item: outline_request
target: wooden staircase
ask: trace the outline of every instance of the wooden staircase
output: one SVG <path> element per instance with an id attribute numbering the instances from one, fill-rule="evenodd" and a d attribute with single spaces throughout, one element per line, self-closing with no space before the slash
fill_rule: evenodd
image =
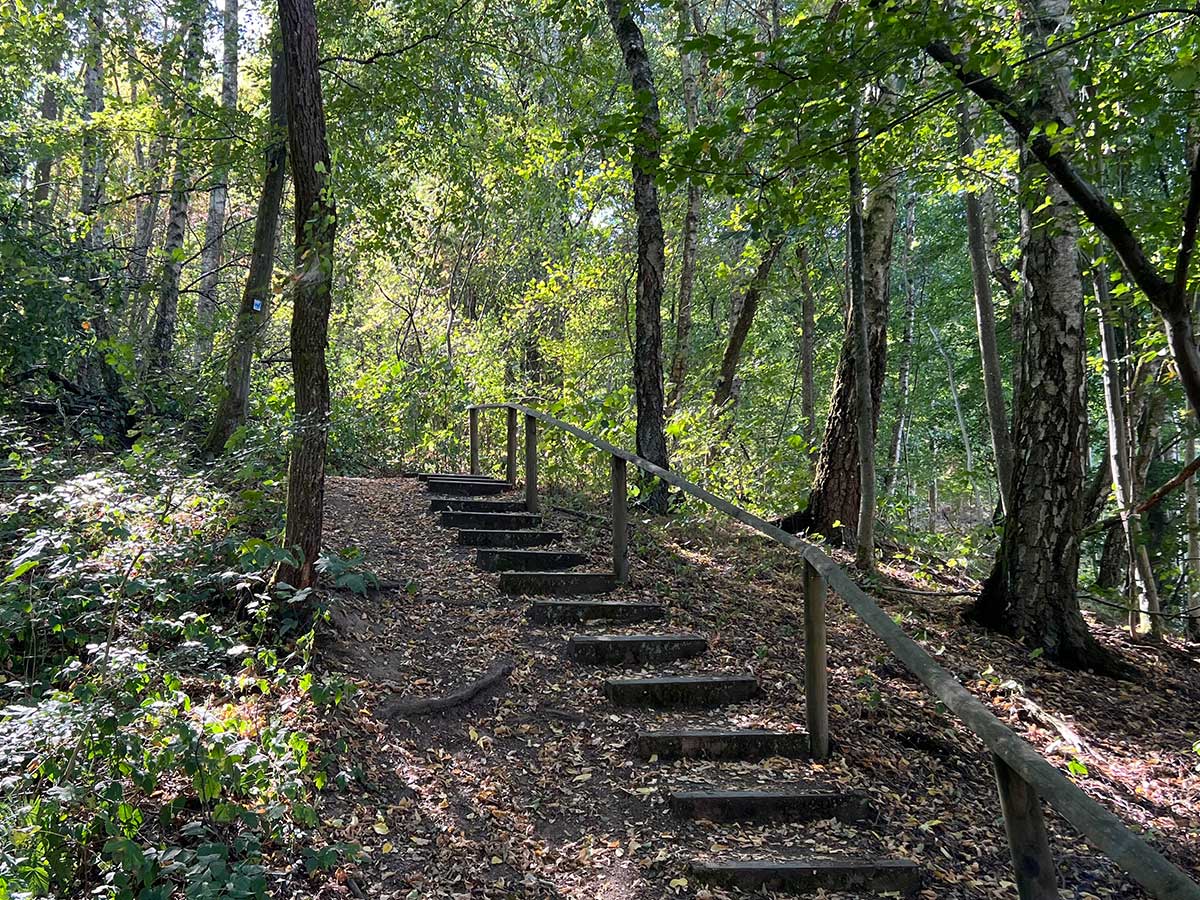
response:
<path id="1" fill-rule="evenodd" d="M 441 473 L 424 476 L 442 525 L 456 530 L 459 545 L 477 548 L 476 561 L 482 570 L 497 573 L 503 593 L 533 597 L 528 616 L 540 626 L 628 624 L 666 620 L 670 612 L 664 604 L 593 597 L 618 591 L 619 579 L 610 571 L 586 570 L 588 555 L 556 546 L 563 538 L 562 532 L 545 529 L 544 518 L 518 499 L 477 499 L 503 494 L 514 488 L 502 480 L 475 475 Z M 784 847 L 770 858 L 695 858 L 687 875 L 696 882 L 714 887 L 820 896 L 829 891 L 913 896 L 921 887 L 919 866 L 906 860 L 809 857 Z M 782 785 L 777 790 L 681 790 L 669 794 L 669 809 L 678 818 L 728 822 L 813 822 L 833 820 L 854 824 L 878 824 L 880 817 L 862 794 L 809 785 Z M 807 759 L 811 749 L 806 732 L 722 728 L 719 718 L 712 729 L 641 731 L 631 736 L 630 752 L 648 762 L 680 760 L 755 762 L 776 757 Z M 601 678 L 600 691 L 614 706 L 658 710 L 705 710 L 753 702 L 763 691 L 754 675 L 721 672 L 696 674 Z M 710 649 L 705 635 L 673 632 L 634 634 L 598 632 L 568 634 L 563 653 L 577 665 L 596 667 L 645 666 L 703 657 Z"/>

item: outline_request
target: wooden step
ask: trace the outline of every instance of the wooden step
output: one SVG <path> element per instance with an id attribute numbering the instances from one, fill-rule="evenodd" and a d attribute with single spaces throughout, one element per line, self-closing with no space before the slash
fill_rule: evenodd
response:
<path id="1" fill-rule="evenodd" d="M 743 701 L 757 697 L 761 690 L 758 680 L 753 676 L 736 676 L 714 675 L 710 676 L 674 676 L 632 679 L 609 679 L 604 682 L 604 693 L 608 700 L 617 706 L 672 707 L 686 707 L 709 708 Z"/>
<path id="2" fill-rule="evenodd" d="M 497 530 L 463 529 L 458 532 L 457 542 L 461 545 L 475 547 L 499 547 L 514 548 L 538 546 L 555 543 L 561 540 L 563 536 L 561 532 L 540 530 Z"/>
<path id="3" fill-rule="evenodd" d="M 616 588 L 616 580 L 612 574 L 604 572 L 575 572 L 529 571 L 527 572 L 501 572 L 500 577 L 500 588 L 502 592 L 514 595 L 577 595 L 606 593 Z"/>
<path id="4" fill-rule="evenodd" d="M 557 600 L 553 601 L 534 601 L 528 613 L 532 621 L 544 624 L 608 621 L 629 623 L 661 619 L 666 616 L 666 607 L 659 604 L 640 602 L 614 601 L 576 601 Z"/>
<path id="5" fill-rule="evenodd" d="M 479 549 L 477 553 L 477 564 L 486 571 L 514 571 L 527 570 L 546 571 L 571 568 L 589 563 L 589 557 L 578 552 L 549 550 L 499 549 Z"/>
<path id="6" fill-rule="evenodd" d="M 752 761 L 776 756 L 801 759 L 809 757 L 809 736 L 803 732 L 778 732 L 755 729 L 736 729 L 732 730 L 686 730 L 642 732 L 636 736 L 633 747 L 637 755 L 646 760 L 656 756 L 661 759 L 692 759 Z"/>
<path id="7" fill-rule="evenodd" d="M 833 891 L 883 893 L 887 892 L 910 896 L 920 890 L 921 880 L 920 869 L 914 862 L 904 860 L 848 859 L 796 859 L 792 860 L 716 860 L 692 863 L 691 872 L 697 882 L 708 885 L 752 891 L 769 890 L 791 893 L 814 893 L 818 891 Z"/>
<path id="8" fill-rule="evenodd" d="M 444 527 L 460 529 L 503 530 L 532 529 L 543 523 L 541 515 L 528 513 L 494 512 L 457 512 L 450 511 L 441 513 L 440 522 Z"/>
<path id="9" fill-rule="evenodd" d="M 676 791 L 669 794 L 669 806 L 674 814 L 683 818 L 700 819 L 716 822 L 752 821 L 780 821 L 803 822 L 835 819 L 850 824 L 878 821 L 878 816 L 870 805 L 867 796 L 861 793 L 805 789 L 767 791 L 749 790 L 720 790 Z"/>
<path id="10" fill-rule="evenodd" d="M 465 512 L 523 512 L 526 508 L 525 502 L 520 500 L 500 500 L 465 498 L 442 497 L 431 499 L 430 506 L 430 512 L 458 511 Z"/>
<path id="11" fill-rule="evenodd" d="M 457 480 L 432 481 L 427 482 L 430 492 L 434 494 L 450 496 L 481 496 L 498 494 L 509 490 L 508 485 L 502 482 L 492 482 Z"/>
<path id="12" fill-rule="evenodd" d="M 485 481 L 499 483 L 506 483 L 501 479 L 480 474 L 460 473 L 421 473 L 416 476 L 420 481 Z"/>
<path id="13" fill-rule="evenodd" d="M 708 650 L 708 640 L 700 635 L 644 635 L 575 635 L 568 641 L 567 656 L 575 661 L 586 664 L 631 664 L 661 662 L 699 656 Z"/>

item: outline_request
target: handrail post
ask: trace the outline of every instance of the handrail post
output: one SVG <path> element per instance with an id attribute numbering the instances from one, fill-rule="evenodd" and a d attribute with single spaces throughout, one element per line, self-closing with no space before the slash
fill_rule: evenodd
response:
<path id="1" fill-rule="evenodd" d="M 469 411 L 470 468 L 470 474 L 475 475 L 479 474 L 479 458 L 480 452 L 479 429 L 479 410 L 472 406 Z"/>
<path id="2" fill-rule="evenodd" d="M 627 472 L 626 459 L 613 454 L 611 458 L 611 498 L 613 570 L 615 579 L 619 584 L 627 582 L 629 573 L 628 543 Z"/>
<path id="3" fill-rule="evenodd" d="M 828 711 L 828 688 L 826 610 L 826 587 L 824 579 L 814 566 L 806 560 L 804 567 L 805 676 L 806 694 L 806 714 L 811 756 L 818 760 L 828 757 L 830 750 L 830 741 Z"/>
<path id="4" fill-rule="evenodd" d="M 1002 812 L 1020 900 L 1058 900 L 1059 895 L 1055 864 L 1045 826 L 1040 798 L 1030 785 L 998 755 L 993 754 L 993 763 Z"/>
<path id="5" fill-rule="evenodd" d="M 515 408 L 509 406 L 506 410 L 506 479 L 509 486 L 515 487 L 517 479 L 517 412 Z"/>
<path id="6" fill-rule="evenodd" d="M 530 513 L 538 513 L 538 483 L 537 436 L 537 420 L 533 415 L 525 414 L 525 478 L 526 510 Z"/>

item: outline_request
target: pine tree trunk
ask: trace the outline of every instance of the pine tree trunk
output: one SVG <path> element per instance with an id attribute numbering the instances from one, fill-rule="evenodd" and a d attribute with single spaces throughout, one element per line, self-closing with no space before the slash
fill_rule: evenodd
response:
<path id="1" fill-rule="evenodd" d="M 222 161 L 214 172 L 214 183 L 210 191 L 204 245 L 201 256 L 201 276 L 196 310 L 197 318 L 194 353 L 196 365 L 203 363 L 211 354 L 213 342 L 213 320 L 217 304 L 217 293 L 227 204 L 229 167 Z M 239 11 L 238 0 L 225 0 L 223 31 L 222 106 L 232 127 L 236 116 L 238 92 L 238 65 Z M 228 153 L 228 143 L 217 151 Z"/>
<path id="2" fill-rule="evenodd" d="M 1077 263 L 1078 224 L 1070 198 L 1028 152 L 1021 153 L 1022 188 L 1023 280 L 1026 290 L 1021 378 L 1015 408 L 1014 446 L 1021 449 L 1014 459 L 1011 512 L 1007 516 L 995 566 L 970 614 L 984 625 L 1010 634 L 1066 666 L 1112 669 L 1114 662 L 1091 635 L 1079 609 L 1076 591 L 1079 566 L 1087 434 L 1085 376 L 1086 334 L 1081 280 Z M 1045 48 L 1047 34 L 1071 29 L 1063 0 L 1037 0 L 1025 27 L 1031 51 Z M 1043 62 L 1039 87 L 1042 120 L 1072 121 L 1063 71 L 1054 71 Z"/>
<path id="3" fill-rule="evenodd" d="M 784 519 L 781 526 L 795 533 L 802 531 L 821 534 L 835 544 L 853 545 L 857 536 L 861 498 L 855 394 L 857 371 L 855 360 L 856 333 L 851 305 L 847 303 L 844 332 L 825 429 L 807 508 Z M 886 366 L 887 330 L 890 289 L 890 271 L 896 211 L 897 180 L 894 173 L 887 173 L 869 193 L 865 201 L 863 222 L 864 298 L 869 328 L 870 382 L 873 401 L 873 423 L 877 427 Z"/>
<path id="4" fill-rule="evenodd" d="M 897 383 L 896 413 L 889 443 L 887 476 L 884 492 L 888 496 L 894 493 L 900 466 L 901 452 L 905 442 L 909 413 L 909 402 L 911 390 L 911 371 L 914 341 L 916 305 L 916 291 L 912 268 L 912 250 L 915 240 L 915 217 L 916 196 L 914 192 L 907 201 L 902 248 L 901 272 L 903 279 L 905 304 L 904 313 L 904 331 L 900 352 L 900 364 Z"/>
<path id="5" fill-rule="evenodd" d="M 733 304 L 731 328 L 714 391 L 712 406 L 719 411 L 736 398 L 736 374 L 744 345 L 774 264 L 786 242 L 786 238 L 780 237 L 772 240 L 750 279 Z"/>
<path id="6" fill-rule="evenodd" d="M 318 59 L 317 21 L 313 0 L 279 0 L 280 25 L 286 70 L 289 144 L 295 196 L 295 232 L 296 262 L 290 344 L 295 394 L 295 429 L 288 475 L 285 545 L 295 556 L 298 563 L 281 567 L 279 579 L 300 589 L 314 584 L 322 537 L 324 482 L 330 396 L 325 355 L 328 337 L 336 214 L 334 201 L 329 191 L 330 163 Z"/>
<path id="7" fill-rule="evenodd" d="M 967 231 L 981 360 L 989 427 L 995 461 L 996 477 L 1003 511 L 1006 515 L 1011 505 L 1010 491 L 1013 453 L 1008 427 L 1008 414 L 1003 385 L 1003 376 L 997 344 L 995 312 L 982 203 L 976 194 L 968 191 L 965 196 Z M 960 151 L 965 157 L 974 153 L 974 140 L 971 130 L 972 113 L 969 104 L 964 101 L 960 113 Z"/>
<path id="8" fill-rule="evenodd" d="M 687 184 L 686 208 L 682 227 L 680 257 L 680 276 L 675 327 L 675 344 L 670 366 L 670 389 L 666 404 L 666 418 L 670 416 L 680 403 L 685 387 L 688 364 L 692 314 L 692 305 L 697 259 L 701 193 L 699 185 L 689 178 Z M 683 49 L 683 44 L 688 40 L 691 27 L 691 0 L 677 0 L 678 23 L 678 35 L 685 119 L 689 133 L 697 127 L 699 115 L 699 90 L 694 53 Z"/>
<path id="9" fill-rule="evenodd" d="M 639 117 L 639 128 L 634 142 L 632 168 L 634 205 L 637 216 L 637 266 L 634 357 L 633 364 L 637 408 L 636 445 L 638 454 L 665 469 L 669 465 L 664 426 L 661 308 L 665 267 L 664 236 L 655 178 L 661 155 L 660 116 L 656 89 L 642 34 L 626 0 L 605 0 L 607 12 L 628 72 Z M 667 485 L 657 481 L 648 496 L 648 506 L 655 512 L 665 512 L 667 507 Z"/>
<path id="10" fill-rule="evenodd" d="M 189 149 L 182 139 L 177 145 L 166 230 L 162 251 L 162 263 L 154 326 L 148 350 L 148 371 L 161 375 L 169 368 L 175 341 L 178 315 L 179 284 L 183 263 L 183 252 L 189 205 L 188 175 Z M 185 95 L 189 94 L 196 84 L 204 30 L 199 22 L 191 22 L 184 40 L 183 81 Z M 185 96 L 181 118 L 184 125 L 190 120 L 192 113 L 189 96 Z"/>
<path id="11" fill-rule="evenodd" d="M 213 456 L 222 453 L 230 437 L 246 421 L 253 356 L 259 334 L 270 318 L 274 253 L 278 235 L 279 215 L 286 174 L 287 143 L 286 74 L 282 52 L 277 49 L 272 57 L 270 96 L 270 135 L 266 149 L 264 178 L 258 204 L 250 264 L 225 370 L 224 387 L 213 423 L 204 445 L 205 452 Z"/>

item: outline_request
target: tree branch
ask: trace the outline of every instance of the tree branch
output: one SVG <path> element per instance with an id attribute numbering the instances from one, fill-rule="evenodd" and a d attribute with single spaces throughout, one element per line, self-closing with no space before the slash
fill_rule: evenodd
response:
<path id="1" fill-rule="evenodd" d="M 1089 220 L 1109 241 L 1134 281 L 1160 313 L 1166 317 L 1176 318 L 1186 313 L 1181 296 L 1154 266 L 1125 220 L 1113 206 L 1073 165 L 1031 117 L 1028 111 L 993 78 L 971 70 L 963 56 L 954 53 L 944 41 L 934 41 L 926 46 L 926 53 L 948 71 L 965 87 L 996 111 L 1013 129 L 1021 140 L 1074 201 Z M 1061 130 L 1065 130 L 1068 124 L 1056 120 Z"/>

